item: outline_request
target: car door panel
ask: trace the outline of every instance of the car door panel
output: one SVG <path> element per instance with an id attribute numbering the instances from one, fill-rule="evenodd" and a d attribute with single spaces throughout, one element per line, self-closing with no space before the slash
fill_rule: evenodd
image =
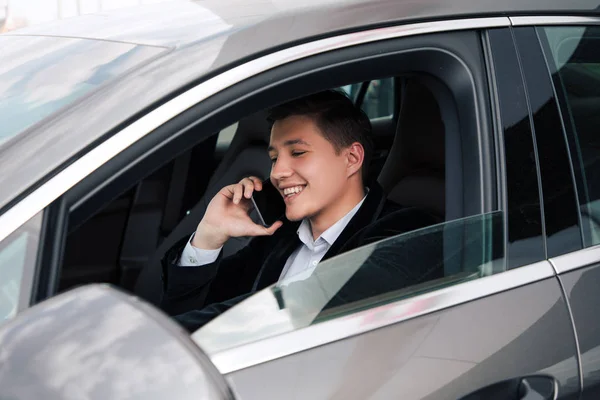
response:
<path id="1" fill-rule="evenodd" d="M 594 25 L 594 21 L 586 21 L 584 25 L 572 25 L 564 22 L 558 26 L 546 26 L 519 28 L 530 35 L 529 43 L 536 43 L 543 68 L 539 68 L 538 84 L 530 84 L 537 92 L 540 87 L 539 79 L 552 89 L 552 100 L 560 111 L 562 135 L 552 142 L 552 146 L 546 146 L 541 149 L 541 158 L 554 162 L 559 151 L 568 154 L 570 164 L 557 171 L 543 171 L 545 181 L 552 182 L 557 191 L 549 196 L 556 198 L 567 192 L 576 191 L 576 199 L 563 203 L 561 220 L 579 221 L 572 229 L 562 232 L 561 243 L 576 243 L 577 247 L 566 248 L 553 239 L 551 228 L 546 234 L 549 257 L 556 256 L 550 259 L 558 274 L 570 309 L 573 327 L 577 339 L 580 362 L 583 399 L 599 398 L 600 392 L 600 327 L 596 310 L 600 304 L 600 252 L 598 248 L 596 207 L 600 193 L 597 189 L 598 175 L 597 117 L 599 109 L 600 81 L 598 51 L 600 44 L 598 39 L 599 27 Z M 553 254 L 551 250 L 561 250 Z"/>
<path id="2" fill-rule="evenodd" d="M 600 307 L 600 293 L 598 289 L 600 284 L 600 263 L 596 262 L 576 270 L 569 270 L 577 267 L 590 258 L 600 259 L 600 252 L 598 248 L 593 248 L 555 258 L 551 260 L 559 271 L 567 270 L 560 275 L 560 280 L 564 288 L 570 307 L 577 336 L 581 361 L 583 399 L 596 399 L 600 394 L 600 321 L 597 311 Z"/>
<path id="3" fill-rule="evenodd" d="M 579 391 L 579 381 L 576 348 L 569 320 L 569 314 L 556 278 L 549 278 L 531 284 L 399 323 L 228 374 L 229 382 L 241 398 L 340 399 L 444 399 L 459 398 L 477 389 L 506 379 L 535 374 L 547 374 L 558 379 L 560 399 L 577 398 Z M 269 376 L 269 385 L 255 385 L 258 379 Z"/>

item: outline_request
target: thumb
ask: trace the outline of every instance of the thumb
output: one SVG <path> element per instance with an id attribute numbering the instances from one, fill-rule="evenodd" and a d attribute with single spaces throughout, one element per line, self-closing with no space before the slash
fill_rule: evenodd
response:
<path id="1" fill-rule="evenodd" d="M 265 228 L 264 229 L 265 235 L 272 235 L 276 232 L 275 231 L 279 229 L 283 224 L 281 221 L 277 221 L 270 226 L 271 227 Z"/>

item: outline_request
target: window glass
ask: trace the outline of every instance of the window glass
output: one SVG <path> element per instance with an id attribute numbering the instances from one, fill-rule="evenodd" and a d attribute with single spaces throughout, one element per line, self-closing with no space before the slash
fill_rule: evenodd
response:
<path id="1" fill-rule="evenodd" d="M 543 236 L 542 208 L 540 199 L 539 176 L 536 164 L 535 149 L 525 90 L 522 79 L 522 71 L 514 44 L 513 35 L 509 29 L 491 29 L 489 33 L 490 45 L 494 60 L 494 79 L 498 94 L 500 124 L 504 145 L 504 178 L 506 182 L 507 254 L 508 268 L 514 268 L 546 259 Z"/>
<path id="2" fill-rule="evenodd" d="M 39 37 L 22 37 L 9 36 L 0 38 L 0 112 L 2 123 L 0 131 L 0 148 L 2 143 L 64 107 L 74 102 L 143 61 L 163 51 L 162 49 L 107 41 L 94 41 L 79 39 Z"/>
<path id="3" fill-rule="evenodd" d="M 216 142 L 217 151 L 226 151 L 229 146 L 235 135 L 238 125 L 238 121 L 220 131 L 217 138 L 217 144 Z"/>
<path id="4" fill-rule="evenodd" d="M 352 101 L 355 103 L 358 96 L 358 94 L 362 85 L 362 83 L 355 83 L 357 84 L 346 85 L 341 87 L 340 89 L 345 92 Z"/>
<path id="5" fill-rule="evenodd" d="M 384 117 L 393 115 L 394 111 L 394 78 L 386 78 L 388 79 L 374 80 L 370 82 L 361 106 L 370 119 Z"/>
<path id="6" fill-rule="evenodd" d="M 42 217 L 41 212 L 11 234 L 0 243 L 0 323 L 15 316 L 17 312 L 29 305 L 32 284 Z"/>
<path id="7" fill-rule="evenodd" d="M 393 115 L 394 111 L 394 78 L 385 78 L 387 79 L 374 80 L 370 81 L 360 105 L 370 119 L 385 117 Z M 348 95 L 349 98 L 356 103 L 359 101 L 359 94 L 364 83 L 355 83 L 357 84 L 346 85 L 339 88 Z"/>
<path id="8" fill-rule="evenodd" d="M 538 30 L 546 38 L 549 51 L 546 55 L 553 71 L 555 85 L 560 98 L 577 185 L 579 206 L 583 227 L 584 244 L 588 246 L 600 244 L 600 136 L 597 131 L 600 124 L 600 27 L 548 27 Z"/>
<path id="9" fill-rule="evenodd" d="M 499 211 L 448 222 L 401 234 L 348 252 L 321 263 L 307 279 L 288 283 L 283 281 L 256 294 L 215 319 L 193 334 L 194 339 L 208 354 L 306 327 L 329 319 L 341 317 L 354 312 L 405 299 L 423 293 L 490 275 L 505 270 L 504 254 L 503 213 Z"/>

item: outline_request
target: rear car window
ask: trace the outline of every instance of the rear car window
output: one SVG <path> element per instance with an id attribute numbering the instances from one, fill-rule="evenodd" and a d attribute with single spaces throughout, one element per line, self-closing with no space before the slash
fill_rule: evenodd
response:
<path id="1" fill-rule="evenodd" d="M 555 86 L 560 102 L 570 150 L 577 190 L 579 209 L 583 230 L 584 246 L 600 245 L 600 137 L 597 132 L 600 121 L 600 27 L 590 27 L 548 27 L 539 29 L 540 36 L 544 37 L 548 48 L 547 61 L 552 67 Z"/>
<path id="2" fill-rule="evenodd" d="M 0 40 L 0 118 L 2 128 L 0 132 L 0 147 L 9 140 L 33 125 L 79 99 L 133 67 L 163 51 L 163 48 L 143 46 L 133 44 L 70 38 L 37 37 L 1 35 Z"/>

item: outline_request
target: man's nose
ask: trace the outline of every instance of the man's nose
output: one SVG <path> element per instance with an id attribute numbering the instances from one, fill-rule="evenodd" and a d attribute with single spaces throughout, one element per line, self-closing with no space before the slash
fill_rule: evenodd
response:
<path id="1" fill-rule="evenodd" d="M 271 173 L 271 177 L 276 180 L 284 179 L 292 175 L 293 171 L 291 169 L 289 165 L 284 158 L 280 157 L 272 164 Z"/>

